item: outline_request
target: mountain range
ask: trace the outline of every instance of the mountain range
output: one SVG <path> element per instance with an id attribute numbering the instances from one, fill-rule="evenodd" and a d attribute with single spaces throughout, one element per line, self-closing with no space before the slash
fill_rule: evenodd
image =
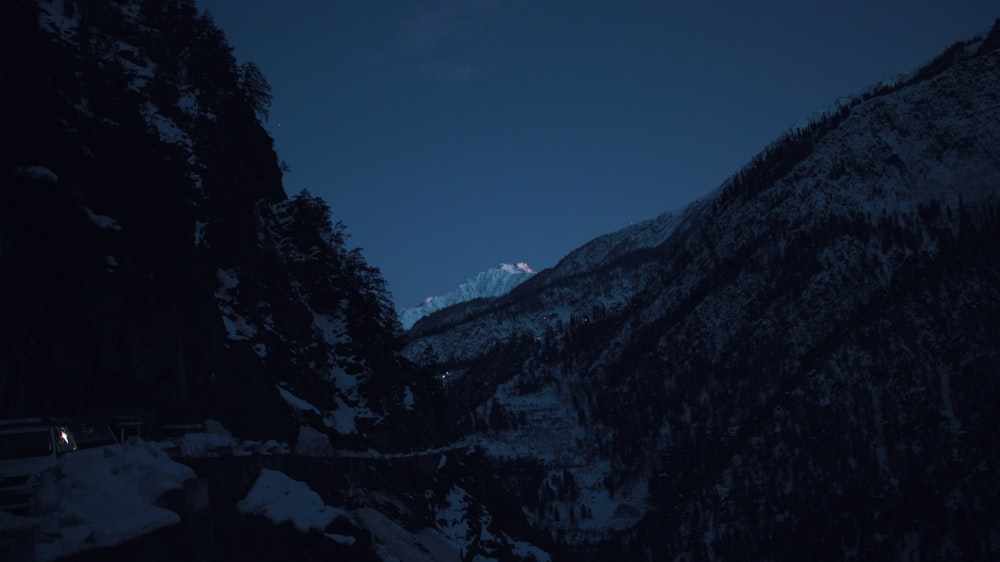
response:
<path id="1" fill-rule="evenodd" d="M 10 0 L 0 10 L 0 112 L 7 127 L 0 148 L 0 418 L 65 415 L 92 427 L 125 416 L 142 424 L 144 439 L 66 455 L 62 469 L 43 478 L 38 514 L 0 517 L 3 532 L 34 526 L 35 555 L 41 560 L 241 560 L 246 559 L 457 560 L 992 559 L 1000 555 L 1000 489 L 997 485 L 1000 329 L 1000 28 L 957 44 L 905 78 L 876 86 L 778 138 L 713 192 L 690 205 L 587 243 L 551 268 L 534 274 L 518 264 L 481 274 L 403 329 L 380 271 L 347 245 L 347 230 L 319 197 L 286 194 L 272 140 L 262 126 L 272 94 L 254 63 L 237 63 L 222 31 L 189 0 L 135 1 Z M 166 487 L 141 487 L 115 514 L 84 525 L 103 491 L 140 472 Z M 102 532 L 150 514 L 146 527 L 112 536 Z"/>
<path id="2" fill-rule="evenodd" d="M 494 298 L 504 295 L 515 287 L 529 278 L 535 273 L 527 263 L 519 262 L 515 264 L 501 263 L 500 267 L 481 272 L 474 277 L 461 284 L 454 290 L 443 295 L 430 297 L 418 306 L 402 310 L 399 315 L 403 328 L 408 330 L 420 319 L 442 309 L 472 300 L 483 298 Z"/>
<path id="3" fill-rule="evenodd" d="M 910 76 L 872 89 L 775 141 L 710 195 L 678 211 L 594 240 L 497 300 L 448 308 L 411 330 L 404 354 L 445 375 L 453 428 L 485 449 L 515 497 L 524 497 L 532 524 L 559 538 L 574 557 L 598 559 L 986 559 L 997 555 L 995 511 L 999 490 L 988 474 L 997 460 L 997 363 L 1000 353 L 997 234 L 1000 197 L 1000 56 L 997 26 L 988 36 L 958 43 Z"/>

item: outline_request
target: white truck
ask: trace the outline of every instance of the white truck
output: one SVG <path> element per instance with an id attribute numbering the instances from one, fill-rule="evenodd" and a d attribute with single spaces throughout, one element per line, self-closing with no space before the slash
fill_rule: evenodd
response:
<path id="1" fill-rule="evenodd" d="M 77 449 L 77 444 L 68 426 L 61 423 L 40 418 L 24 418 L 0 421 L 0 509 L 17 514 L 26 514 L 32 511 L 35 495 L 43 474 L 55 468 L 58 463 L 59 456 Z"/>

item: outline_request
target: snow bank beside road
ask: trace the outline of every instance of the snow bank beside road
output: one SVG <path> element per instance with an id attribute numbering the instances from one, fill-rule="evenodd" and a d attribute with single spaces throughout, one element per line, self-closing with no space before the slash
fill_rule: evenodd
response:
<path id="1" fill-rule="evenodd" d="M 156 500 L 167 491 L 182 488 L 186 480 L 196 476 L 189 467 L 173 461 L 167 455 L 162 444 L 150 442 L 132 442 L 123 446 L 115 445 L 75 452 L 61 457 L 59 470 L 44 479 L 38 496 L 39 514 L 34 518 L 17 518 L 20 523 L 39 524 L 39 538 L 35 548 L 38 562 L 44 562 L 92 548 L 113 546 L 181 521 L 178 514 L 155 505 Z"/>

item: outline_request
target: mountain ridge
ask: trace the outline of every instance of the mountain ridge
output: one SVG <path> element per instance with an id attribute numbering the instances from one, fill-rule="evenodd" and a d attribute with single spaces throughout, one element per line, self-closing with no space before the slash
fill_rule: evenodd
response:
<path id="1" fill-rule="evenodd" d="M 596 240 L 487 307 L 443 311 L 451 320 L 412 336 L 404 352 L 446 372 L 455 425 L 484 446 L 500 471 L 539 465 L 539 478 L 510 492 L 538 496 L 527 506 L 535 524 L 565 537 L 568 551 L 579 557 L 653 559 L 681 555 L 689 559 L 843 557 L 864 551 L 895 559 L 916 548 L 922 558 L 989 557 L 988 537 L 997 528 L 976 518 L 989 516 L 965 500 L 943 504 L 936 496 L 997 498 L 998 490 L 980 477 L 968 481 L 955 477 L 953 465 L 972 472 L 997 460 L 987 445 L 997 441 L 988 403 L 999 392 L 989 366 L 996 358 L 995 331 L 997 261 L 990 241 L 997 235 L 1000 198 L 1000 104 L 996 98 L 999 24 L 985 36 L 956 44 L 901 83 L 876 87 L 818 121 L 783 135 L 715 191 L 657 225 L 665 235 L 657 245 L 613 253 L 616 239 L 629 239 L 629 231 Z M 903 521 L 914 502 L 929 504 L 937 515 Z M 553 428 L 566 439 L 553 441 L 536 427 Z M 574 494 L 559 494 L 567 481 L 575 482 Z M 891 515 L 872 521 L 868 507 Z M 866 498 L 883 497 L 877 508 Z"/>
<path id="2" fill-rule="evenodd" d="M 400 312 L 400 320 L 404 329 L 408 330 L 421 319 L 447 307 L 473 300 L 495 298 L 505 294 L 534 275 L 535 271 L 525 262 L 518 262 L 513 264 L 501 263 L 500 267 L 491 269 L 478 273 L 475 277 L 468 279 L 453 290 L 442 295 L 429 297 L 418 306 L 404 309 Z"/>

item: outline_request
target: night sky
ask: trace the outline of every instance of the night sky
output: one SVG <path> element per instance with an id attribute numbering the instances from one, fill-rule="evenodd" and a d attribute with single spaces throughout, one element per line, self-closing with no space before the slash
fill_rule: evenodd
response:
<path id="1" fill-rule="evenodd" d="M 399 307 L 414 306 L 428 296 L 448 292 L 474 274 L 504 262 L 526 261 L 537 270 L 553 266 L 564 255 L 595 237 L 682 206 L 712 190 L 782 132 L 842 97 L 927 62 L 950 44 L 987 31 L 1000 12 L 995 0 L 917 1 L 652 1 L 440 0 L 405 2 L 366 0 L 197 0 L 225 31 L 239 61 L 255 61 L 272 84 L 274 100 L 268 124 L 280 158 L 291 167 L 284 184 L 290 195 L 305 189 L 326 199 L 370 264 L 380 268 Z"/>

